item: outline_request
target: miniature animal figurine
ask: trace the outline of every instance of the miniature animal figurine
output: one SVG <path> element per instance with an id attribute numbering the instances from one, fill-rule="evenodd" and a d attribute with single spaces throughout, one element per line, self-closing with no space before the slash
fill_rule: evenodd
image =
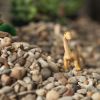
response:
<path id="1" fill-rule="evenodd" d="M 70 68 L 70 66 L 74 66 L 77 71 L 81 70 L 80 62 L 79 58 L 78 53 L 71 50 L 69 44 L 70 40 L 72 39 L 71 32 L 68 31 L 64 33 L 64 35 L 63 40 L 65 53 L 64 54 L 64 69 L 66 70 Z"/>

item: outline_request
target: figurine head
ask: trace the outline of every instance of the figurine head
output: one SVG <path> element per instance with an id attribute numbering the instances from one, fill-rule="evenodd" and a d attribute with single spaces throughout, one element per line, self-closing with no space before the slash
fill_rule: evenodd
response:
<path id="1" fill-rule="evenodd" d="M 68 31 L 64 33 L 64 38 L 68 40 L 71 40 L 72 38 L 71 32 L 69 31 Z"/>

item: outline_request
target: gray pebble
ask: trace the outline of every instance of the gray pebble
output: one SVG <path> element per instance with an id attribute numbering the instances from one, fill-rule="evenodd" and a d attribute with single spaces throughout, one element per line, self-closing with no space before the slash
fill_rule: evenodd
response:
<path id="1" fill-rule="evenodd" d="M 42 68 L 47 68 L 48 67 L 48 63 L 42 58 L 39 58 L 38 61 L 41 65 Z"/>
<path id="2" fill-rule="evenodd" d="M 85 89 L 80 89 L 76 92 L 82 94 L 86 94 L 87 92 L 87 90 Z"/>
<path id="3" fill-rule="evenodd" d="M 23 81 L 28 84 L 32 82 L 30 77 L 25 77 L 24 76 Z"/>
<path id="4" fill-rule="evenodd" d="M 79 81 L 75 78 L 77 77 L 72 77 L 68 79 L 68 82 L 71 83 L 75 84 Z"/>
<path id="5" fill-rule="evenodd" d="M 46 68 L 44 68 L 41 70 L 41 74 L 44 81 L 45 80 L 50 77 L 52 73 L 51 73 L 50 69 Z"/>
<path id="6" fill-rule="evenodd" d="M 92 73 L 93 77 L 96 79 L 100 80 L 100 74 L 96 73 Z"/>
<path id="7" fill-rule="evenodd" d="M 49 90 L 53 88 L 54 87 L 54 83 L 50 83 L 46 85 L 45 88 L 45 89 Z"/>
<path id="8" fill-rule="evenodd" d="M 2 88 L 1 87 L 0 92 L 1 94 L 8 93 L 12 91 L 12 88 L 10 86 L 6 86 Z"/>
<path id="9" fill-rule="evenodd" d="M 65 86 L 61 85 L 58 86 L 54 88 L 54 89 L 59 92 L 60 96 L 61 95 L 67 91 L 67 88 Z"/>
<path id="10" fill-rule="evenodd" d="M 79 82 L 83 82 L 87 79 L 86 78 L 85 76 L 76 76 L 76 78 L 77 78 Z"/>

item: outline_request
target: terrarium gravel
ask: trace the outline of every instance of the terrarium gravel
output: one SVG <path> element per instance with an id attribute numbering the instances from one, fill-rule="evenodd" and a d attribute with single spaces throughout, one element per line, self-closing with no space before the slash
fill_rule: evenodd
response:
<path id="1" fill-rule="evenodd" d="M 53 58 L 49 56 L 38 47 L 24 42 L 13 42 L 11 38 L 9 37 L 1 37 L 0 40 L 0 100 L 100 100 L 100 68 L 99 68 L 95 70 L 90 69 L 88 70 L 84 68 L 82 71 L 75 71 L 75 69 L 72 69 L 68 71 L 64 71 L 63 68 L 63 63 L 62 59 L 57 59 L 59 60 L 55 62 Z"/>

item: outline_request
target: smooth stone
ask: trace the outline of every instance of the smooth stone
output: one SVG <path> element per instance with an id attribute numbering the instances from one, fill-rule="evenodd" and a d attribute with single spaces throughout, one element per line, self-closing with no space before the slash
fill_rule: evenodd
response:
<path id="1" fill-rule="evenodd" d="M 60 96 L 61 95 L 67 91 L 67 88 L 65 86 L 61 85 L 58 86 L 54 88 L 54 89 L 59 92 Z"/>
<path id="2" fill-rule="evenodd" d="M 72 77 L 68 79 L 68 83 L 76 84 L 78 81 L 76 78 L 77 77 Z"/>
<path id="3" fill-rule="evenodd" d="M 87 90 L 85 89 L 80 89 L 76 92 L 82 94 L 86 94 L 87 92 Z"/>
<path id="4" fill-rule="evenodd" d="M 72 100 L 74 99 L 70 96 L 66 96 L 64 97 L 63 97 L 57 100 Z"/>
<path id="5" fill-rule="evenodd" d="M 85 97 L 80 100 L 91 100 L 91 98 L 89 97 Z"/>
<path id="6" fill-rule="evenodd" d="M 26 96 L 21 99 L 22 100 L 36 100 L 36 96 L 31 94 L 27 94 Z"/>
<path id="7" fill-rule="evenodd" d="M 75 93 L 73 97 L 75 100 L 81 100 L 84 96 L 78 93 Z"/>
<path id="8" fill-rule="evenodd" d="M 33 84 L 27 84 L 27 90 L 31 91 L 33 88 Z"/>
<path id="9" fill-rule="evenodd" d="M 45 88 L 45 89 L 49 90 L 53 88 L 54 87 L 54 83 L 50 83 L 46 85 Z"/>
<path id="10" fill-rule="evenodd" d="M 51 70 L 47 68 L 43 68 L 41 71 L 41 73 L 43 80 L 45 80 L 50 77 L 52 73 L 51 74 Z"/>
<path id="11" fill-rule="evenodd" d="M 35 99 L 38 100 L 46 100 L 41 96 L 39 96 Z"/>
<path id="12" fill-rule="evenodd" d="M 33 81 L 37 82 L 41 82 L 42 80 L 42 76 L 40 75 L 33 75 L 32 78 Z"/>
<path id="13" fill-rule="evenodd" d="M 1 87 L 0 92 L 1 94 L 6 93 L 8 93 L 12 91 L 12 88 L 10 86 L 6 86 L 2 88 Z"/>
<path id="14" fill-rule="evenodd" d="M 13 68 L 10 76 L 16 79 L 21 79 L 25 76 L 26 72 L 26 69 L 24 67 L 20 67 L 18 66 L 17 68 L 17 66 Z"/>
<path id="15" fill-rule="evenodd" d="M 18 84 L 14 86 L 14 90 L 16 93 L 19 92 L 20 86 L 19 84 Z"/>
<path id="16" fill-rule="evenodd" d="M 24 76 L 23 81 L 28 84 L 32 82 L 30 78 L 31 77 L 25 77 Z"/>
<path id="17" fill-rule="evenodd" d="M 93 77 L 94 78 L 100 80 L 100 74 L 96 73 L 92 73 Z"/>
<path id="18" fill-rule="evenodd" d="M 47 68 L 48 67 L 48 63 L 42 58 L 39 58 L 38 61 L 41 65 L 42 68 Z"/>
<path id="19" fill-rule="evenodd" d="M 93 100 L 100 100 L 100 93 L 98 92 L 97 92 L 93 94 L 92 97 Z"/>
<path id="20" fill-rule="evenodd" d="M 44 89 L 37 89 L 36 92 L 37 95 L 40 96 L 44 96 L 46 94 L 46 90 Z"/>
<path id="21" fill-rule="evenodd" d="M 77 78 L 79 82 L 83 82 L 87 79 L 86 78 L 85 76 L 76 76 L 76 78 Z"/>
<path id="22" fill-rule="evenodd" d="M 60 95 L 59 94 L 57 91 L 53 90 L 49 91 L 46 95 L 46 100 L 58 100 Z"/>
<path id="23" fill-rule="evenodd" d="M 54 72 L 58 72 L 59 70 L 57 64 L 53 62 L 48 62 L 49 66 L 50 69 Z"/>

